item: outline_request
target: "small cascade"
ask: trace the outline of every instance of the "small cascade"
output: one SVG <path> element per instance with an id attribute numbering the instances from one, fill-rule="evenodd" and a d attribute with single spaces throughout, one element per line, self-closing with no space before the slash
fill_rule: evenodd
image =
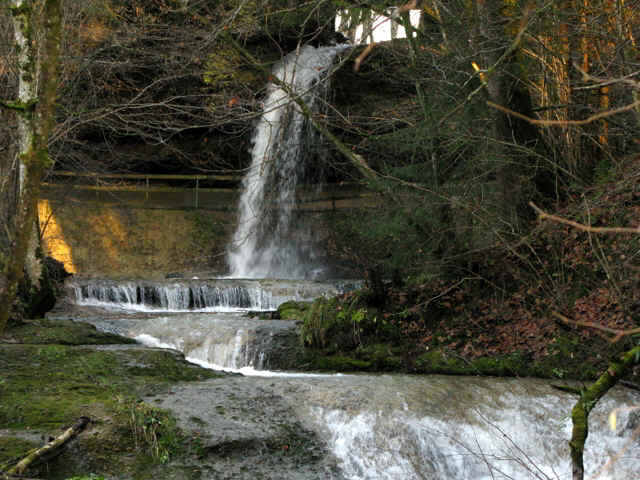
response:
<path id="1" fill-rule="evenodd" d="M 150 347 L 169 348 L 181 351 L 189 361 L 210 368 L 221 370 L 240 371 L 248 368 L 254 370 L 292 368 L 296 350 L 299 346 L 295 323 L 290 321 L 252 319 L 241 313 L 185 313 L 161 314 L 149 313 L 133 315 L 127 313 L 99 311 L 80 318 L 102 330 L 132 338 Z"/>
<path id="2" fill-rule="evenodd" d="M 149 311 L 149 310 L 174 311 L 213 310 L 217 311 L 250 310 L 272 310 L 277 308 L 272 296 L 267 292 L 258 288 L 250 288 L 238 286 L 221 287 L 204 284 L 169 284 L 163 285 L 127 282 L 114 284 L 105 283 L 95 284 L 74 285 L 75 302 L 80 305 L 107 306 L 114 306 L 130 310 Z"/>
<path id="3" fill-rule="evenodd" d="M 123 281 L 80 279 L 75 279 L 67 283 L 72 302 L 79 305 L 117 308 L 136 311 L 165 311 L 169 312 L 206 311 L 218 312 L 243 311 L 267 311 L 274 310 L 282 303 L 290 300 L 305 301 L 321 296 L 336 295 L 355 287 L 356 283 L 342 282 L 330 283 L 310 282 L 239 281 L 220 279 L 172 281 Z"/>
<path id="4" fill-rule="evenodd" d="M 323 381 L 332 385 L 320 385 L 317 380 L 307 399 L 297 401 L 304 405 L 302 415 L 309 415 L 324 433 L 346 479 L 462 479 L 485 480 L 508 479 L 571 479 L 571 468 L 568 441 L 571 435 L 571 409 L 576 400 L 574 396 L 556 391 L 544 380 L 437 376 L 411 377 L 397 376 L 335 378 Z M 625 480 L 638 477 L 640 445 L 634 435 L 638 417 L 633 411 L 640 397 L 630 390 L 617 389 L 607 394 L 590 415 L 590 430 L 585 449 L 586 478 L 605 480 Z M 613 430 L 608 423 L 608 414 L 618 408 L 618 424 Z"/>
<path id="5" fill-rule="evenodd" d="M 317 271 L 318 266 L 313 264 L 314 252 L 307 251 L 292 240 L 291 224 L 298 178 L 304 169 L 305 119 L 298 106 L 284 89 L 274 84 L 269 84 L 264 106 L 264 112 L 255 130 L 251 154 L 252 163 L 243 181 L 243 191 L 239 206 L 239 222 L 228 255 L 231 278 L 310 278 L 309 272 Z M 318 95 L 326 85 L 325 77 L 337 54 L 350 46 L 346 45 L 315 47 L 306 45 L 288 55 L 273 67 L 273 75 L 288 85 L 292 94 L 301 97 L 310 108 L 316 108 Z"/>

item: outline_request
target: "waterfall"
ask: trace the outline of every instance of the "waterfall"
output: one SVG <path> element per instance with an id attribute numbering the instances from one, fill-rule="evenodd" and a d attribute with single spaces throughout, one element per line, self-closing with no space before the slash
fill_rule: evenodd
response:
<path id="1" fill-rule="evenodd" d="M 248 472 L 231 477 L 244 479 L 263 478 L 318 480 L 568 480 L 572 478 L 568 443 L 571 433 L 571 409 L 576 400 L 575 396 L 557 391 L 544 380 L 441 376 L 375 375 L 344 375 L 290 378 L 245 378 L 237 376 L 196 383 L 182 383 L 162 398 L 154 398 L 160 408 L 170 409 L 185 419 L 194 416 L 204 421 L 191 427 L 211 450 L 216 451 L 233 441 L 240 445 L 269 445 L 278 426 L 286 425 L 286 435 L 277 434 L 278 446 L 282 439 L 304 434 L 305 446 L 289 443 L 286 455 L 264 448 L 258 457 L 246 447 L 227 456 L 208 456 L 206 462 L 218 462 L 220 472 Z M 589 434 L 585 447 L 585 480 L 638 480 L 640 471 L 640 444 L 637 439 L 638 413 L 631 410 L 640 404 L 640 394 L 617 386 L 591 411 Z M 615 408 L 619 414 L 615 430 L 606 419 Z M 313 451 L 305 441 L 314 439 L 317 435 Z M 294 467 L 283 463 L 292 458 L 296 461 Z M 219 473 L 205 478 L 223 478 Z M 217 414 L 216 408 L 224 410 L 226 415 Z"/>
<path id="2" fill-rule="evenodd" d="M 321 296 L 334 296 L 360 287 L 362 282 L 342 281 L 326 282 L 302 281 L 240 280 L 218 279 L 167 280 L 161 281 L 87 279 L 75 278 L 68 281 L 66 285 L 71 303 L 82 306 L 106 307 L 132 311 L 151 312 L 193 312 L 198 311 L 211 312 L 258 311 L 274 310 L 282 303 L 290 300 L 309 301 Z"/>
<path id="3" fill-rule="evenodd" d="M 231 314 L 211 316 L 200 314 L 187 314 L 189 315 L 155 317 L 152 321 L 120 322 L 119 327 L 124 334 L 149 346 L 175 349 L 181 351 L 191 362 L 199 364 L 208 368 L 230 370 L 240 370 L 248 367 L 260 370 L 268 361 L 270 351 L 269 336 L 273 331 L 290 330 L 294 328 L 289 322 L 249 320 Z"/>
<path id="4" fill-rule="evenodd" d="M 254 132 L 251 165 L 243 181 L 243 192 L 240 199 L 238 224 L 228 255 L 231 278 L 307 278 L 306 273 L 318 267 L 312 264 L 313 253 L 296 244 L 292 238 L 291 222 L 299 176 L 304 168 L 305 119 L 298 106 L 283 89 L 273 84 L 269 84 L 263 113 Z M 285 57 L 273 67 L 272 74 L 287 84 L 294 95 L 300 96 L 311 109 L 318 107 L 317 97 L 322 86 L 326 86 L 326 82 L 322 81 L 337 54 L 349 46 L 345 45 L 317 47 L 305 45 Z"/>
<path id="5" fill-rule="evenodd" d="M 104 281 L 76 283 L 70 285 L 74 293 L 75 303 L 79 305 L 117 307 L 128 310 L 147 311 L 199 311 L 274 310 L 278 304 L 272 293 L 257 286 L 227 285 L 211 285 L 203 282 L 195 283 L 181 283 L 159 284 L 131 282 L 118 283 Z"/>

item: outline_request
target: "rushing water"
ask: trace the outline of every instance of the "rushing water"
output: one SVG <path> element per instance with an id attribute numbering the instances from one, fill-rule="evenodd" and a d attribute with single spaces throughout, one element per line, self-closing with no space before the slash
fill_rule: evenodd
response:
<path id="1" fill-rule="evenodd" d="M 67 282 L 67 288 L 73 302 L 78 305 L 104 307 L 145 312 L 187 312 L 191 311 L 214 312 L 261 311 L 275 310 L 281 303 L 291 300 L 308 301 L 321 296 L 332 296 L 352 290 L 361 284 L 356 281 L 332 281 L 334 282 L 253 280 L 205 279 L 150 281 L 138 280 L 125 280 L 121 281 L 79 278 Z"/>
<path id="2" fill-rule="evenodd" d="M 306 402 L 313 420 L 326 434 L 333 453 L 339 458 L 342 471 L 348 479 L 397 479 L 401 478 L 472 479 L 495 479 L 572 478 L 567 441 L 571 433 L 571 408 L 575 401 L 574 397 L 554 390 L 546 381 L 530 379 L 510 379 L 465 377 L 392 375 L 388 376 L 330 379 L 333 386 L 331 393 L 316 387 Z M 640 399 L 638 395 L 620 389 L 613 393 L 592 413 L 590 434 L 585 451 L 587 478 L 622 479 L 638 478 L 640 444 L 632 439 L 631 418 L 624 414 L 615 432 L 607 427 L 607 417 L 610 411 L 622 404 L 632 405 Z M 612 466 L 604 468 L 610 458 L 620 452 L 621 456 Z"/>
<path id="3" fill-rule="evenodd" d="M 208 282 L 209 288 L 234 288 L 232 280 L 140 282 L 74 280 L 69 283 L 69 300 L 49 316 L 70 317 L 93 323 L 101 329 L 126 335 L 150 346 L 181 350 L 189 360 L 207 367 L 249 374 L 255 377 L 232 377 L 176 387 L 162 402 L 184 420 L 184 427 L 204 431 L 210 445 L 269 443 L 272 439 L 260 437 L 268 427 L 307 428 L 325 445 L 325 459 L 314 465 L 295 463 L 282 468 L 262 461 L 260 466 L 241 464 L 232 476 L 219 476 L 230 467 L 227 459 L 206 478 L 254 478 L 242 469 L 257 469 L 264 478 L 376 480 L 415 479 L 571 479 L 567 441 L 571 430 L 570 411 L 576 397 L 552 389 L 546 380 L 394 375 L 318 375 L 310 373 L 273 372 L 265 369 L 286 369 L 299 350 L 295 321 L 250 319 L 246 312 L 223 312 L 230 304 L 203 307 L 211 311 L 162 312 L 162 305 L 177 306 L 163 300 L 143 308 L 138 300 L 145 288 L 157 291 L 154 295 L 163 298 L 176 289 L 201 291 Z M 592 412 L 585 456 L 588 478 L 615 480 L 640 479 L 640 441 L 632 436 L 640 423 L 640 416 L 629 409 L 640 404 L 640 394 L 617 387 Z M 307 295 L 334 294 L 347 284 L 275 281 L 256 282 L 238 281 L 236 287 L 257 289 L 254 297 L 280 301 Z M 607 427 L 607 417 L 615 408 L 620 408 L 616 430 Z M 205 420 L 207 427 L 188 425 L 194 416 Z M 219 412 L 236 412 L 221 416 Z"/>
<path id="4" fill-rule="evenodd" d="M 291 240 L 290 223 L 302 153 L 303 117 L 283 90 L 270 84 L 264 112 L 254 135 L 253 162 L 245 179 L 238 226 L 229 255 L 232 276 L 245 279 L 200 279 L 163 281 L 72 279 L 67 284 L 68 299 L 48 316 L 84 320 L 101 329 L 134 338 L 149 347 L 179 349 L 187 359 L 204 367 L 248 374 L 174 386 L 169 394 L 154 398 L 155 404 L 173 411 L 185 430 L 192 430 L 204 444 L 203 479 L 366 480 L 442 479 L 451 480 L 542 479 L 570 480 L 571 471 L 567 441 L 571 430 L 570 410 L 576 398 L 553 389 L 546 380 L 394 375 L 326 375 L 286 371 L 300 366 L 301 350 L 295 321 L 251 319 L 249 311 L 271 311 L 287 300 L 309 300 L 323 295 L 330 296 L 358 287 L 357 282 L 318 282 L 298 280 L 267 280 L 263 278 L 304 278 L 317 267 L 307 261 L 310 254 Z M 592 412 L 585 454 L 587 479 L 625 480 L 640 479 L 640 412 L 632 409 L 640 404 L 640 394 L 616 387 Z M 313 106 L 313 89 L 344 46 L 315 48 L 307 45 L 274 66 L 273 74 L 291 86 L 292 91 Z M 620 409 L 616 429 L 609 428 L 606 417 L 615 409 Z"/>
<path id="5" fill-rule="evenodd" d="M 228 256 L 231 278 L 307 278 L 319 267 L 313 264 L 313 252 L 305 251 L 306 247 L 292 240 L 291 223 L 298 179 L 304 167 L 305 119 L 298 106 L 285 90 L 274 84 L 269 84 L 264 106 L 264 112 L 254 132 L 251 165 L 243 181 L 243 191 L 239 206 L 239 221 Z M 348 47 L 347 45 L 320 47 L 305 45 L 285 57 L 273 67 L 272 74 L 288 85 L 292 94 L 300 96 L 312 110 L 315 105 L 317 96 L 326 84 L 323 80 L 338 53 Z"/>
<path id="6" fill-rule="evenodd" d="M 159 405 L 174 411 L 188 424 L 188 415 L 195 415 L 206 423 L 203 440 L 210 446 L 254 441 L 268 443 L 269 430 L 275 425 L 297 422 L 316 434 L 327 446 L 326 456 L 334 459 L 337 469 L 309 475 L 301 464 L 293 475 L 278 466 L 261 469 L 262 459 L 249 464 L 250 473 L 227 477 L 247 479 L 259 477 L 274 479 L 423 480 L 572 479 L 567 441 L 571 430 L 570 409 L 575 400 L 571 395 L 558 392 L 542 380 L 466 377 L 387 375 L 345 375 L 301 378 L 230 378 L 176 387 Z M 610 480 L 638 479 L 640 446 L 632 437 L 634 420 L 626 413 L 622 413 L 615 431 L 606 426 L 610 410 L 623 405 L 639 404 L 640 396 L 621 389 L 615 389 L 591 412 L 591 432 L 585 450 L 586 477 Z M 227 414 L 221 417 L 212 407 L 212 403 Z"/>

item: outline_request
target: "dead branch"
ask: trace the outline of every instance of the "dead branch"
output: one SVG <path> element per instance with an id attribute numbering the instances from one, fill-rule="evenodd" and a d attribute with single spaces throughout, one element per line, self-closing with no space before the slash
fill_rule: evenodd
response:
<path id="1" fill-rule="evenodd" d="M 615 343 L 624 337 L 635 334 L 640 333 L 640 328 L 638 328 L 623 330 L 610 328 L 593 322 L 579 321 L 573 320 L 558 312 L 555 311 L 551 314 L 565 324 L 591 328 L 614 335 L 613 337 L 606 337 L 611 343 Z"/>
<path id="2" fill-rule="evenodd" d="M 372 42 L 362 51 L 354 61 L 353 71 L 358 72 L 360 67 L 362 63 L 372 51 L 376 44 L 375 42 Z"/>
<path id="3" fill-rule="evenodd" d="M 34 462 L 46 456 L 50 456 L 59 453 L 62 447 L 84 430 L 91 420 L 83 416 L 71 427 L 64 431 L 62 434 L 50 441 L 42 447 L 32 450 L 21 460 L 7 472 L 8 476 L 22 475 L 27 468 Z"/>
<path id="4" fill-rule="evenodd" d="M 590 116 L 582 120 L 549 120 L 535 119 L 522 114 L 488 100 L 487 105 L 500 111 L 506 114 L 526 121 L 534 125 L 546 126 L 563 125 L 561 126 L 571 125 L 582 126 L 604 118 L 605 118 L 629 111 L 634 109 L 640 107 L 640 99 L 632 103 L 619 108 L 607 110 Z"/>
<path id="5" fill-rule="evenodd" d="M 578 64 L 574 63 L 573 65 L 581 74 L 586 82 L 587 81 L 593 82 L 596 84 L 582 87 L 574 87 L 573 90 L 588 90 L 621 83 L 628 85 L 635 88 L 640 88 L 640 82 L 633 80 L 633 77 L 640 75 L 640 71 L 637 71 L 619 78 L 602 78 L 594 76 L 583 70 Z"/>
<path id="6" fill-rule="evenodd" d="M 529 202 L 529 204 L 536 212 L 541 220 L 548 219 L 555 222 L 565 224 L 586 232 L 595 233 L 627 233 L 640 234 L 640 226 L 635 228 L 627 227 L 595 227 L 586 225 L 551 214 L 544 211 L 537 206 L 533 202 Z M 638 102 L 639 106 L 640 102 Z"/>

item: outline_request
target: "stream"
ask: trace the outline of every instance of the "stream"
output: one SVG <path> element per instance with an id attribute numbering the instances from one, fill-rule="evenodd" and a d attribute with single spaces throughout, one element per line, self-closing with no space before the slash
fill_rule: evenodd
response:
<path id="1" fill-rule="evenodd" d="M 301 232 L 294 212 L 297 185 L 303 178 L 313 135 L 299 106 L 289 98 L 293 93 L 319 114 L 326 100 L 333 61 L 349 44 L 318 47 L 303 45 L 274 64 L 272 74 L 282 82 L 267 84 L 263 113 L 253 134 L 252 162 L 244 179 L 236 230 L 227 253 L 230 278 L 145 280 L 70 279 L 67 283 L 67 296 L 48 317 L 88 321 L 100 329 L 136 339 L 150 348 L 178 349 L 190 361 L 207 368 L 232 372 L 223 378 L 175 386 L 169 393 L 145 400 L 172 411 L 184 429 L 204 440 L 205 459 L 193 467 L 206 479 L 274 479 L 283 480 L 332 479 L 365 480 L 444 479 L 466 480 L 525 479 L 571 479 L 568 443 L 571 430 L 570 412 L 576 397 L 551 388 L 549 381 L 533 379 L 392 375 L 331 375 L 294 371 L 300 351 L 296 321 L 260 320 L 249 312 L 269 312 L 285 301 L 332 296 L 358 287 L 358 282 L 310 280 L 329 276 L 332 270 L 305 241 L 314 231 Z M 585 454 L 586 478 L 628 480 L 640 478 L 640 410 L 640 394 L 617 386 L 592 410 Z M 608 424 L 609 414 L 617 413 L 615 429 Z"/>
<path id="2" fill-rule="evenodd" d="M 177 386 L 167 395 L 147 399 L 175 413 L 184 429 L 199 432 L 212 454 L 208 457 L 202 478 L 345 479 L 571 479 L 568 443 L 571 430 L 570 412 L 575 397 L 553 389 L 547 380 L 506 378 L 392 375 L 350 375 L 287 371 L 287 357 L 298 347 L 295 321 L 250 319 L 249 310 L 270 310 L 277 302 L 336 294 L 355 285 L 349 282 L 194 280 L 140 281 L 72 280 L 67 285 L 67 298 L 48 316 L 87 321 L 101 329 L 131 337 L 150 347 L 172 348 L 183 352 L 187 359 L 204 367 L 244 374 Z M 640 412 L 631 408 L 640 405 L 640 394 L 618 386 L 592 411 L 585 455 L 587 478 L 627 480 L 640 477 L 640 440 L 632 435 L 640 426 Z M 607 425 L 610 412 L 617 410 L 616 430 Z"/>

